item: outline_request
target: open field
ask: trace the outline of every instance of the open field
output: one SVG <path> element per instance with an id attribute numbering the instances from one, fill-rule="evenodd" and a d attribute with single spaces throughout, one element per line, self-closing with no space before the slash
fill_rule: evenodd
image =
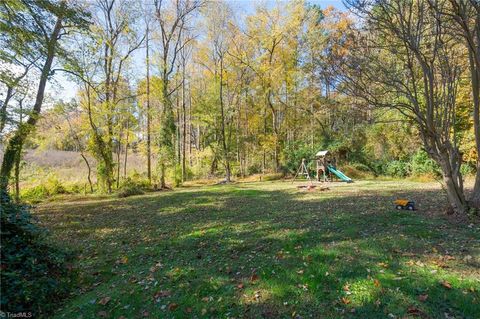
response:
<path id="1" fill-rule="evenodd" d="M 87 178 L 88 170 L 86 165 L 79 152 L 54 150 L 36 150 L 30 149 L 25 151 L 24 159 L 24 166 L 22 167 L 21 176 L 22 186 L 29 186 L 41 184 L 47 180 L 49 176 L 53 174 L 64 183 L 79 183 L 83 184 L 87 183 Z M 131 152 L 128 156 L 127 174 L 131 175 L 133 172 L 142 173 L 145 171 L 146 167 L 143 162 L 144 160 L 143 155 Z M 91 155 L 87 154 L 87 158 L 92 170 L 92 179 L 96 182 L 96 161 Z M 0 144 L 0 157 L 3 157 L 3 150 Z M 125 154 L 122 154 L 122 160 Z M 122 167 L 122 175 L 123 173 L 123 165 Z"/>
<path id="2" fill-rule="evenodd" d="M 79 257 L 74 267 L 78 269 L 80 280 L 79 286 L 54 315 L 58 318 L 360 318 L 477 318 L 480 313 L 480 224 L 456 224 L 442 213 L 446 200 L 438 184 L 397 181 L 361 181 L 351 184 L 332 183 L 329 190 L 308 192 L 300 191 L 289 182 L 271 182 L 195 187 L 122 199 L 106 199 L 98 201 L 57 202 L 39 205 L 35 210 L 42 223 L 52 230 L 52 239 L 57 243 L 78 251 Z M 394 210 L 392 202 L 395 198 L 404 196 L 417 201 L 419 210 L 414 212 Z"/>

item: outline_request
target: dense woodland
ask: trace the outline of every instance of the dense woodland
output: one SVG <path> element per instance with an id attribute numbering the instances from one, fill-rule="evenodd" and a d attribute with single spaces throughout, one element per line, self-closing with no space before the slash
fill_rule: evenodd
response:
<path id="1" fill-rule="evenodd" d="M 317 150 L 328 149 L 353 170 L 367 171 L 374 175 L 408 176 L 414 174 L 428 174 L 442 176 L 456 211 L 465 212 L 468 207 L 463 190 L 463 177 L 475 173 L 478 163 L 478 76 L 480 61 L 478 3 L 474 1 L 346 1 L 347 11 L 301 1 L 256 4 L 251 12 L 241 12 L 234 2 L 184 0 L 180 1 L 151 1 L 105 0 L 83 1 L 3 1 L 1 7 L 2 52 L 1 73 L 2 93 L 1 132 L 5 151 L 2 167 L 3 187 L 15 184 L 21 174 L 22 150 L 36 148 L 77 151 L 90 171 L 88 178 L 91 191 L 112 192 L 130 179 L 127 171 L 128 155 L 134 153 L 144 156 L 145 166 L 136 176 L 159 188 L 179 185 L 190 179 L 221 177 L 227 182 L 253 174 L 294 173 L 302 158 L 312 159 Z M 45 87 L 53 75 L 61 72 L 78 87 L 77 98 L 66 102 L 61 96 L 46 96 Z M 475 195 L 480 186 L 477 176 Z"/>

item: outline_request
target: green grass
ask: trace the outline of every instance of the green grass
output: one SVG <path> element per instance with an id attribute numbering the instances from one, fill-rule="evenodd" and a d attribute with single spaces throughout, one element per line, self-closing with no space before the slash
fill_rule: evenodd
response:
<path id="1" fill-rule="evenodd" d="M 281 318 L 400 318 L 406 317 L 441 318 L 478 318 L 480 311 L 480 229 L 478 224 L 456 224 L 442 214 L 446 199 L 436 184 L 392 181 L 365 181 L 351 184 L 334 183 L 328 191 L 302 192 L 289 182 L 270 182 L 189 188 L 128 198 L 44 204 L 36 209 L 39 219 L 52 230 L 52 240 L 77 250 L 79 254 L 76 266 L 80 276 L 79 286 L 54 315 L 58 318 Z M 404 196 L 416 200 L 420 209 L 416 212 L 396 211 L 391 203 L 395 198 Z"/>

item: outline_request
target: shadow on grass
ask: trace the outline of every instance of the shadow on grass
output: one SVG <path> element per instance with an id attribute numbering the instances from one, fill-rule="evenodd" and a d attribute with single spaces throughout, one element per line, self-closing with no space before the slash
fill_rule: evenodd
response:
<path id="1" fill-rule="evenodd" d="M 391 202 L 397 194 L 392 191 L 373 191 L 369 194 L 333 192 L 317 193 L 297 193 L 290 191 L 272 191 L 226 186 L 207 188 L 195 191 L 174 192 L 105 202 L 69 204 L 49 207 L 36 215 L 53 230 L 54 238 L 80 251 L 78 266 L 82 277 L 78 292 L 59 311 L 59 317 L 69 317 L 76 313 L 90 319 L 97 316 L 137 318 L 144 316 L 146 311 L 150 317 L 269 318 L 290 317 L 337 318 L 383 318 L 387 316 L 436 318 L 448 316 L 474 318 L 480 313 L 479 271 L 476 259 L 479 254 L 480 240 L 477 226 L 454 225 L 441 216 L 431 217 L 432 210 L 444 200 L 441 193 L 433 190 L 405 192 L 401 196 L 422 200 L 418 212 L 395 211 Z M 106 296 L 112 299 L 106 304 L 98 303 Z"/>

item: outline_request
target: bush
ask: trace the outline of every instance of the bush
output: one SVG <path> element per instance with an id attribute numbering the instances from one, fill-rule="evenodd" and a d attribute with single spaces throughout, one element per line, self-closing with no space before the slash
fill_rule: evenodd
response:
<path id="1" fill-rule="evenodd" d="M 58 306 L 58 301 L 66 296 L 71 285 L 74 275 L 67 263 L 72 260 L 72 255 L 46 244 L 46 231 L 35 224 L 31 215 L 26 206 L 14 204 L 5 193 L 0 198 L 1 210 L 1 281 L 2 293 L 0 298 L 2 311 L 14 313 L 23 312 L 32 312 L 33 317 L 48 314 Z"/>
<path id="2" fill-rule="evenodd" d="M 339 169 L 347 176 L 353 179 L 359 179 L 372 178 L 373 176 L 372 174 L 365 165 L 361 164 L 357 164 L 355 163 L 353 164 L 340 166 Z"/>
<path id="3" fill-rule="evenodd" d="M 401 161 L 391 161 L 391 162 L 387 164 L 385 171 L 386 174 L 393 177 L 405 177 L 408 175 L 409 171 L 409 167 L 408 163 Z"/>
<path id="4" fill-rule="evenodd" d="M 60 194 L 64 194 L 75 193 L 75 188 L 67 188 L 57 179 L 55 175 L 50 174 L 45 182 L 44 180 L 38 181 L 42 184 L 28 188 L 22 189 L 21 192 L 21 199 L 27 202 L 32 203 L 37 203 L 51 196 Z"/>
<path id="5" fill-rule="evenodd" d="M 440 176 L 441 172 L 439 167 L 434 160 L 430 158 L 426 152 L 422 150 L 418 150 L 413 156 L 410 162 L 410 170 L 412 175 L 420 176 L 421 175 L 431 175 Z"/>
<path id="6" fill-rule="evenodd" d="M 79 194 L 85 192 L 85 186 L 88 190 L 89 193 L 90 191 L 90 186 L 87 184 L 83 185 L 83 186 L 77 183 L 73 183 L 65 187 L 66 191 L 66 193 L 73 194 Z"/>
<path id="7" fill-rule="evenodd" d="M 58 179 L 54 176 L 50 176 L 47 181 L 46 184 L 46 188 L 48 189 L 49 195 L 65 194 L 67 193 L 66 189 Z"/>
<path id="8" fill-rule="evenodd" d="M 284 173 L 289 174 L 287 173 L 294 175 L 297 171 L 303 159 L 305 159 L 307 168 L 309 171 L 311 176 L 314 176 L 315 172 L 315 161 L 312 160 L 314 154 L 310 147 L 298 143 L 293 145 L 286 148 L 284 156 L 285 156 L 285 163 L 282 169 Z"/>
<path id="9" fill-rule="evenodd" d="M 121 184 L 117 192 L 117 196 L 122 198 L 131 196 L 144 194 L 144 191 L 148 189 L 150 186 L 148 180 L 138 180 L 128 177 Z"/>
<path id="10" fill-rule="evenodd" d="M 464 176 L 473 175 L 476 169 L 467 163 L 463 163 L 460 169 L 460 171 L 463 177 Z"/>
<path id="11" fill-rule="evenodd" d="M 367 173 L 371 173 L 372 170 L 367 165 L 360 163 L 351 163 L 350 166 L 351 166 L 358 171 Z"/>
<path id="12" fill-rule="evenodd" d="M 262 172 L 262 168 L 260 164 L 256 163 L 253 164 L 247 167 L 246 171 L 246 175 L 260 174 Z"/>
<path id="13" fill-rule="evenodd" d="M 388 165 L 389 162 L 382 160 L 372 160 L 370 164 L 371 169 L 375 176 L 384 175 L 386 174 L 386 169 Z"/>
<path id="14" fill-rule="evenodd" d="M 282 179 L 284 177 L 283 174 L 279 173 L 272 173 L 270 174 L 265 174 L 262 178 L 263 181 L 273 181 Z"/>
<path id="15" fill-rule="evenodd" d="M 50 195 L 49 191 L 45 185 L 42 184 L 40 185 L 25 189 L 20 192 L 21 196 L 20 197 L 24 200 L 28 202 L 35 203 L 41 201 L 41 200 L 46 198 Z"/>

